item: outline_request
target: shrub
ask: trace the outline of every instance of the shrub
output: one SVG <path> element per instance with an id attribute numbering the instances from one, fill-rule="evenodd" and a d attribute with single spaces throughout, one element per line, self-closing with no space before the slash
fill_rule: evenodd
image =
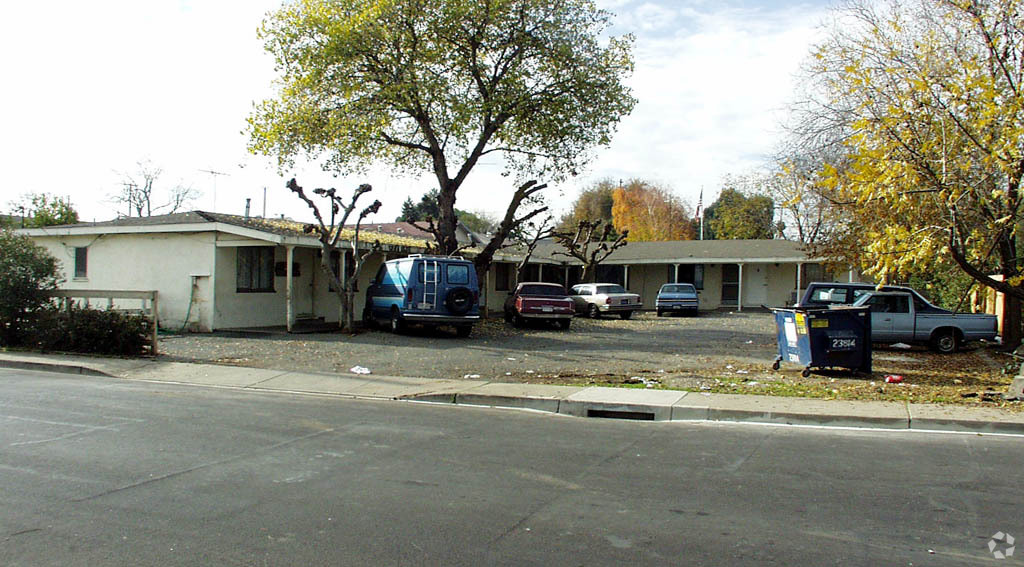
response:
<path id="1" fill-rule="evenodd" d="M 29 237 L 16 234 L 8 229 L 0 229 L 0 345 L 11 345 L 20 343 L 22 328 L 33 312 L 38 310 L 48 303 L 51 291 L 55 289 L 60 281 L 57 260 L 44 249 L 33 242 Z"/>
<path id="2" fill-rule="evenodd" d="M 24 345 L 46 351 L 58 351 L 121 355 L 139 355 L 148 351 L 152 323 L 144 316 L 90 308 L 84 308 L 72 305 L 70 311 L 51 305 L 36 311 L 26 330 Z"/>

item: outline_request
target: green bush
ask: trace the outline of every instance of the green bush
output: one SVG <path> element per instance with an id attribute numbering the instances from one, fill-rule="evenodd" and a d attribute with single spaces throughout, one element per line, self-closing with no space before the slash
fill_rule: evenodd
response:
<path id="1" fill-rule="evenodd" d="M 56 351 L 119 355 L 138 355 L 148 352 L 151 329 L 151 322 L 143 316 L 119 312 L 72 306 L 70 311 L 52 305 L 35 312 L 31 320 L 26 326 L 24 346 L 45 351 Z"/>
<path id="2" fill-rule="evenodd" d="M 57 260 L 44 249 L 33 242 L 29 237 L 16 234 L 8 229 L 0 229 L 0 345 L 15 345 L 22 342 L 22 329 L 34 313 L 49 302 L 51 291 L 55 289 L 59 281 Z"/>

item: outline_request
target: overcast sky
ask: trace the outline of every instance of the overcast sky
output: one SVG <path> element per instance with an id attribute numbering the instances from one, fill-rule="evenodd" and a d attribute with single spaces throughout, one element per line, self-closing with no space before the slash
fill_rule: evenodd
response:
<path id="1" fill-rule="evenodd" d="M 134 172 L 142 159 L 164 168 L 156 190 L 180 183 L 198 188 L 203 196 L 191 208 L 241 214 L 249 197 L 256 215 L 263 211 L 265 186 L 267 215 L 310 218 L 303 204 L 284 188 L 285 181 L 268 158 L 248 155 L 243 130 L 253 102 L 272 96 L 273 65 L 255 34 L 266 13 L 281 5 L 279 0 L 98 0 L 8 3 L 0 27 L 5 83 L 0 95 L 3 128 L 0 145 L 4 179 L 0 211 L 9 212 L 8 203 L 26 192 L 47 192 L 69 197 L 84 221 L 111 219 L 119 212 L 109 198 L 121 188 L 122 172 Z M 593 165 L 570 182 L 547 190 L 553 209 L 564 212 L 581 189 L 597 179 L 638 177 L 662 183 L 694 206 L 703 186 L 705 206 L 717 195 L 723 175 L 743 173 L 764 163 L 780 136 L 779 123 L 793 89 L 794 73 L 808 52 L 829 1 L 599 0 L 598 4 L 616 14 L 613 34 L 634 33 L 636 71 L 630 82 L 639 104 L 622 122 L 611 147 L 601 151 Z M 391 222 L 408 196 L 415 200 L 434 185 L 431 178 L 400 179 L 378 169 L 361 178 L 333 178 L 311 163 L 289 173 L 307 187 L 332 186 L 347 190 L 368 181 L 384 205 L 375 221 Z M 512 189 L 495 164 L 482 164 L 458 193 L 457 208 L 502 215 Z"/>

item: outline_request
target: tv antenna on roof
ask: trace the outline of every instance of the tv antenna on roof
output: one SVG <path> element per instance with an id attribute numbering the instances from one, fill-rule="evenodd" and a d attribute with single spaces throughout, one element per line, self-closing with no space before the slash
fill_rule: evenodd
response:
<path id="1" fill-rule="evenodd" d="M 216 180 L 218 176 L 228 176 L 229 174 L 208 169 L 199 169 L 199 171 L 210 174 L 213 179 L 213 207 L 211 212 L 216 212 L 216 204 L 217 184 Z"/>

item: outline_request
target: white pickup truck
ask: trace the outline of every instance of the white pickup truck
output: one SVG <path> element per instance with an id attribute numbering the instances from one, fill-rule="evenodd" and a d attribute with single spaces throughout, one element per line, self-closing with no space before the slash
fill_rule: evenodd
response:
<path id="1" fill-rule="evenodd" d="M 868 291 L 854 301 L 853 306 L 869 306 L 871 310 L 871 342 L 896 342 L 929 344 L 936 352 L 949 353 L 956 352 L 964 342 L 976 340 L 993 340 L 997 334 L 997 319 L 995 315 L 954 313 L 930 305 L 928 310 L 919 309 L 913 296 L 909 292 Z"/>

